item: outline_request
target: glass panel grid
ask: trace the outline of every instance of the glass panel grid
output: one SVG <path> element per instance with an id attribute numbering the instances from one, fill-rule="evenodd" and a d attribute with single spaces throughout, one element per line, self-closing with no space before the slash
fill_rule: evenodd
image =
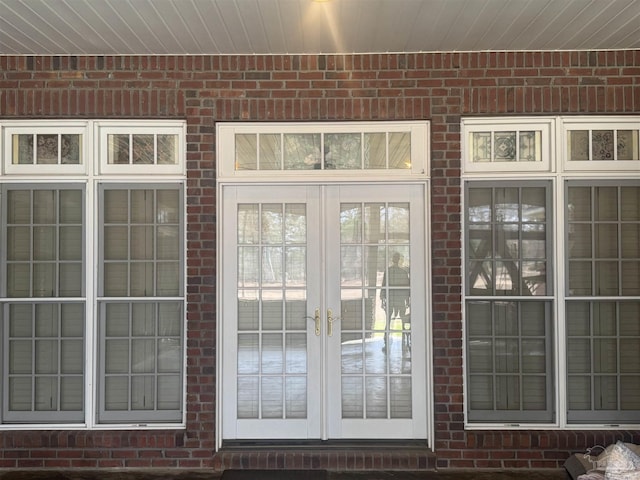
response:
<path id="1" fill-rule="evenodd" d="M 71 165 L 77 165 L 83 163 L 82 154 L 82 134 L 71 134 L 53 133 L 43 134 L 13 134 L 12 164 L 17 165 L 60 165 L 64 164 Z"/>
<path id="2" fill-rule="evenodd" d="M 307 236 L 307 214 L 305 205 L 292 203 L 266 203 L 262 204 L 239 204 L 237 211 L 238 273 L 237 326 L 238 330 L 237 375 L 237 418 L 253 418 L 294 419 L 307 417 L 307 312 L 306 294 Z"/>
<path id="3" fill-rule="evenodd" d="M 637 419 L 637 415 L 640 410 L 640 328 L 637 321 L 640 310 L 640 301 L 569 301 L 567 305 L 567 369 L 569 421 L 586 422 L 590 421 L 615 423 Z"/>
<path id="4" fill-rule="evenodd" d="M 546 301 L 469 300 L 466 304 L 466 319 L 467 367 L 469 402 L 469 418 L 472 422 L 495 421 L 521 421 L 552 422 L 553 412 L 551 403 L 553 388 L 551 366 L 552 337 L 550 331 L 550 321 L 551 303 Z"/>
<path id="5" fill-rule="evenodd" d="M 411 150 L 411 131 L 401 132 L 392 131 L 386 132 L 290 133 L 275 134 L 271 133 L 235 133 L 235 170 L 356 170 L 370 169 L 393 170 L 410 170 L 412 165 Z"/>
<path id="6" fill-rule="evenodd" d="M 83 191 L 79 189 L 44 189 L 7 189 L 6 232 L 7 239 L 6 266 L 7 277 L 6 296 L 12 298 L 51 297 L 78 297 L 83 295 L 83 253 L 84 249 L 83 230 Z"/>
<path id="7" fill-rule="evenodd" d="M 411 343 L 410 272 L 411 258 L 410 227 L 409 222 L 410 212 L 408 203 L 341 203 L 340 208 L 340 277 L 341 307 L 340 318 L 341 352 L 342 418 L 383 419 L 410 418 L 412 414 L 411 376 L 412 370 Z"/>
<path id="8" fill-rule="evenodd" d="M 567 189 L 566 225 L 567 237 L 566 247 L 568 263 L 567 294 L 571 296 L 640 296 L 640 252 L 635 241 L 640 233 L 640 187 L 632 185 L 616 186 L 592 186 L 569 183 Z"/>
<path id="9" fill-rule="evenodd" d="M 640 160 L 639 138 L 639 130 L 635 129 L 621 129 L 571 129 L 567 131 L 567 149 L 569 161 L 636 161 Z"/>
<path id="10" fill-rule="evenodd" d="M 3 365 L 3 388 L 5 392 L 4 416 L 6 421 L 23 423 L 65 421 L 83 421 L 84 395 L 84 303 L 12 303 L 3 304 L 3 348 L 7 353 L 8 362 Z"/>
<path id="11" fill-rule="evenodd" d="M 102 254 L 104 261 L 103 283 L 102 287 L 104 296 L 177 296 L 181 294 L 182 287 L 181 260 L 182 233 L 180 188 L 125 189 L 117 187 L 109 187 L 104 189 L 103 216 Z"/>
<path id="12" fill-rule="evenodd" d="M 177 165 L 179 161 L 179 137 L 177 134 L 137 133 L 116 133 L 107 135 L 107 164 L 134 165 Z"/>
<path id="13" fill-rule="evenodd" d="M 499 130 L 473 131 L 469 133 L 470 157 L 472 163 L 529 162 L 542 162 L 542 130 L 519 130 L 515 129 L 506 131 Z"/>
<path id="14" fill-rule="evenodd" d="M 467 249 L 467 271 L 466 292 L 470 295 L 544 296 L 549 291 L 548 270 L 550 251 L 548 247 L 549 225 L 550 219 L 547 213 L 548 197 L 548 188 L 544 186 L 534 187 L 499 187 L 479 186 L 469 186 L 466 225 Z"/>
<path id="15" fill-rule="evenodd" d="M 176 421 L 180 419 L 182 399 L 182 361 L 183 341 L 182 334 L 183 312 L 182 302 L 102 302 L 100 322 L 100 372 L 101 376 L 100 417 L 104 422 L 127 419 L 130 412 L 150 412 L 133 418 L 145 418 L 149 421 L 165 419 Z"/>

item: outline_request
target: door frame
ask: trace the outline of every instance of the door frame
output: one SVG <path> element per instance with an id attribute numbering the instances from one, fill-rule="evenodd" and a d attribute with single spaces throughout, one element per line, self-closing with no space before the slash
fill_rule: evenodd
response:
<path id="1" fill-rule="evenodd" d="M 216 209 L 217 219 L 223 218 L 225 187 L 237 185 L 268 185 L 273 188 L 276 195 L 279 186 L 300 185 L 388 185 L 421 184 L 424 190 L 424 246 L 425 266 L 424 270 L 425 302 L 424 344 L 426 348 L 424 369 L 426 394 L 424 409 L 426 417 L 426 442 L 428 447 L 433 447 L 435 440 L 434 391 L 433 386 L 433 353 L 431 271 L 431 232 L 430 196 L 431 188 L 429 176 L 430 168 L 429 144 L 430 140 L 430 123 L 426 121 L 398 121 L 392 122 L 310 122 L 301 123 L 281 122 L 258 123 L 248 122 L 216 123 L 216 154 L 217 162 Z M 279 133 L 320 132 L 324 135 L 328 133 L 357 132 L 388 132 L 410 132 L 410 168 L 406 170 L 354 170 L 264 171 L 257 170 L 247 171 L 236 168 L 236 133 L 245 135 L 258 132 Z M 223 446 L 223 352 L 224 347 L 223 296 L 223 280 L 226 276 L 223 263 L 225 249 L 223 222 L 216 221 L 216 279 L 216 374 L 215 397 L 216 403 L 215 448 L 218 452 Z"/>

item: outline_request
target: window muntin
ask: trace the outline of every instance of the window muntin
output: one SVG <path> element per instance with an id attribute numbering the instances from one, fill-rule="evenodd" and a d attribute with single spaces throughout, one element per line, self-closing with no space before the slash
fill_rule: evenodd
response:
<path id="1" fill-rule="evenodd" d="M 524 131 L 514 130 L 512 131 L 497 131 L 475 132 L 470 133 L 471 159 L 474 163 L 483 162 L 541 162 L 541 131 Z"/>
<path id="2" fill-rule="evenodd" d="M 78 134 L 48 133 L 36 134 L 12 134 L 13 147 L 12 164 L 17 165 L 25 165 L 78 164 L 82 163 L 82 135 Z"/>
<path id="3" fill-rule="evenodd" d="M 637 181 L 568 181 L 566 183 L 566 252 L 568 273 L 566 286 L 567 370 L 568 422 L 619 424 L 636 421 L 640 416 L 640 329 L 638 321 L 640 310 L 640 189 Z"/>
<path id="4" fill-rule="evenodd" d="M 469 393 L 468 418 L 470 422 L 538 422 L 550 423 L 554 421 L 553 400 L 554 388 L 552 370 L 553 366 L 551 301 L 502 300 L 468 300 L 466 304 L 467 332 L 466 340 L 467 354 L 467 388 Z"/>
<path id="5" fill-rule="evenodd" d="M 546 119 L 558 134 L 557 146 L 552 142 L 550 165 L 559 165 L 547 173 L 553 194 L 547 200 L 547 212 L 558 212 L 558 233 L 550 232 L 544 249 L 548 251 L 546 293 L 539 292 L 539 301 L 546 302 L 545 317 L 548 327 L 544 335 L 551 363 L 546 373 L 556 394 L 551 399 L 556 406 L 566 406 L 548 421 L 543 414 L 519 413 L 515 407 L 517 395 L 509 395 L 514 410 L 498 411 L 495 406 L 507 406 L 497 377 L 515 376 L 514 372 L 505 372 L 502 364 L 492 361 L 504 344 L 518 345 L 513 338 L 501 338 L 495 326 L 504 315 L 499 312 L 506 301 L 513 303 L 512 311 L 520 311 L 523 301 L 539 306 L 530 290 L 511 288 L 521 272 L 514 266 L 499 271 L 504 252 L 516 251 L 512 240 L 508 249 L 500 251 L 501 237 L 494 232 L 509 227 L 509 222 L 493 222 L 496 217 L 487 200 L 493 196 L 486 188 L 503 182 L 509 186 L 533 186 L 541 181 L 535 171 L 528 173 L 530 179 L 514 181 L 509 169 L 496 168 L 489 162 L 479 162 L 469 170 L 469 138 L 473 132 L 506 131 L 505 122 L 517 130 L 527 128 L 531 119 L 464 119 L 462 133 L 465 174 L 477 192 L 465 191 L 465 287 L 466 423 L 469 428 L 482 428 L 488 424 L 528 426 L 537 423 L 562 426 L 621 427 L 637 425 L 640 414 L 640 349 L 638 316 L 640 312 L 640 173 L 637 165 L 638 121 L 636 117 L 558 117 Z M 524 223 L 510 226 L 525 238 L 530 238 Z M 511 358 L 518 358 L 525 349 L 512 348 Z M 518 365 L 509 363 L 509 368 L 524 376 Z M 483 237 L 489 238 L 497 246 L 490 248 Z M 550 262 L 552 253 L 560 262 Z M 541 313 L 532 318 L 541 321 Z M 493 182 L 480 181 L 480 176 Z M 520 393 L 513 386 L 511 392 Z"/>
<path id="6" fill-rule="evenodd" d="M 100 186 L 102 239 L 100 246 L 102 271 L 100 289 L 100 373 L 101 381 L 99 421 L 105 422 L 133 420 L 149 422 L 160 421 L 179 421 L 181 417 L 182 367 L 183 339 L 182 335 L 183 301 L 165 299 L 183 296 L 182 260 L 183 202 L 182 186 L 174 184 L 136 186 L 124 184 L 104 184 Z M 147 297 L 154 301 L 128 301 L 126 297 Z"/>
<path id="7" fill-rule="evenodd" d="M 178 135 L 174 134 L 121 134 L 107 134 L 108 146 L 107 164 L 111 165 L 116 164 L 138 165 L 142 164 L 149 165 L 176 165 L 178 162 Z"/>
<path id="8" fill-rule="evenodd" d="M 37 175 L 86 174 L 87 170 L 87 148 L 88 126 L 87 122 L 66 122 L 63 126 L 60 122 L 40 121 L 30 121 L 28 122 L 15 122 L 2 129 L 4 147 L 3 152 L 2 173 L 10 175 L 18 175 L 22 174 Z"/>
<path id="9" fill-rule="evenodd" d="M 467 118 L 463 119 L 462 139 L 463 165 L 465 173 L 530 171 L 550 171 L 552 167 L 552 159 L 551 144 L 553 140 L 553 120 L 546 118 L 520 118 L 517 122 L 512 119 L 503 117 L 494 119 L 485 119 Z"/>
<path id="10" fill-rule="evenodd" d="M 229 158 L 234 158 L 234 162 L 220 165 L 219 177 L 239 179 L 275 175 L 282 178 L 300 175 L 302 171 L 314 171 L 313 175 L 328 178 L 332 176 L 359 175 L 366 171 L 368 175 L 428 175 L 428 150 L 426 146 L 429 124 L 425 122 L 363 123 L 357 121 L 327 124 L 308 123 L 304 124 L 218 124 L 217 142 L 221 152 L 229 151 Z"/>
<path id="11" fill-rule="evenodd" d="M 8 302 L 3 305 L 3 348 L 6 352 L 3 373 L 3 418 L 6 423 L 80 422 L 84 421 L 84 302 L 65 302 L 19 303 Z"/>
<path id="12" fill-rule="evenodd" d="M 83 295 L 83 246 L 84 190 L 80 187 L 66 187 L 62 188 L 42 186 L 38 188 L 26 188 L 22 186 L 14 185 L 5 189 L 4 194 L 6 201 L 5 221 L 6 243 L 6 296 L 12 298 L 55 297 L 78 297 Z"/>
<path id="13" fill-rule="evenodd" d="M 635 182 L 587 182 L 567 181 L 567 204 L 566 219 L 568 272 L 567 281 L 567 296 L 640 296 L 640 215 L 640 186 Z"/>
<path id="14" fill-rule="evenodd" d="M 392 170 L 407 170 L 411 168 L 411 135 L 409 131 L 404 132 L 356 133 L 285 133 L 281 134 L 239 133 L 235 135 L 236 170 L 369 170 L 373 169 Z"/>
<path id="15" fill-rule="evenodd" d="M 526 423 L 550 423 L 554 421 L 554 415 L 552 302 L 546 298 L 553 289 L 549 273 L 551 234 L 551 183 L 544 181 L 531 182 L 467 182 L 465 190 L 466 206 L 466 239 L 465 243 L 467 266 L 465 316 L 466 320 L 467 388 L 469 394 L 467 420 L 472 423 L 496 421 Z"/>
<path id="16" fill-rule="evenodd" d="M 8 422 L 28 423 L 81 422 L 84 418 L 84 297 L 84 189 L 82 185 L 52 185 L 0 184 L 0 198 L 4 199 L 0 213 L 3 234 L 0 243 L 5 246 L 2 258 L 2 285 L 0 295 L 2 315 L 3 385 L 3 421 Z M 55 301 L 66 297 L 77 297 L 83 300 Z"/>
<path id="17" fill-rule="evenodd" d="M 103 209 L 101 228 L 102 247 L 101 252 L 103 271 L 100 296 L 118 297 L 180 296 L 182 291 L 181 263 L 183 244 L 181 236 L 182 228 L 182 190 L 179 186 L 171 185 L 159 187 L 140 188 L 127 185 L 103 185 L 101 192 L 101 201 Z"/>
<path id="18" fill-rule="evenodd" d="M 116 423 L 121 425 L 144 424 L 160 426 L 180 426 L 184 420 L 184 177 L 184 122 L 87 121 L 77 122 L 17 121 L 0 123 L 0 227 L 0 367 L 2 371 L 0 428 L 16 429 L 22 425 L 71 426 L 75 428 L 109 428 Z M 147 151 L 152 137 L 154 163 L 115 164 L 106 172 L 99 166 L 107 164 L 106 133 L 128 135 L 136 145 L 134 152 Z M 131 334 L 123 338 L 118 330 L 105 330 L 113 316 L 107 314 L 111 304 L 130 309 Z M 117 341 L 126 341 L 131 354 L 125 374 L 118 366 L 123 360 Z M 105 262 L 102 247 L 105 224 L 115 231 L 109 233 L 111 259 Z M 103 276 L 105 263 L 120 264 L 114 270 L 126 273 Z M 169 180 L 162 184 L 149 184 L 149 173 L 162 175 Z M 103 173 L 118 173 L 120 183 L 111 183 Z M 106 200 L 101 194 L 112 187 L 113 197 Z M 100 397 L 109 382 L 109 397 Z M 109 204 L 107 222 L 102 205 Z M 111 290 L 103 291 L 105 277 Z M 140 309 L 150 312 L 141 320 Z M 108 360 L 110 369 L 100 370 Z M 120 238 L 118 228 L 127 231 Z"/>
<path id="19" fill-rule="evenodd" d="M 182 411 L 183 301 L 102 301 L 100 305 L 99 324 L 100 352 L 100 402 L 99 421 L 104 422 L 140 421 L 153 422 L 181 421 Z"/>
<path id="20" fill-rule="evenodd" d="M 640 133 L 638 117 L 599 117 L 563 117 L 561 123 L 562 139 L 563 167 L 564 171 L 603 171 L 607 172 L 616 171 L 626 171 L 637 172 L 640 168 Z"/>
<path id="21" fill-rule="evenodd" d="M 640 321 L 640 301 L 579 300 L 567 302 L 567 397 L 568 419 L 569 423 L 606 423 L 611 424 L 636 423 L 640 414 Z"/>
<path id="22" fill-rule="evenodd" d="M 184 139 L 186 134 L 184 122 L 165 121 L 161 122 L 139 122 L 134 125 L 126 126 L 117 121 L 101 121 L 97 127 L 99 132 L 97 136 L 99 155 L 99 170 L 101 174 L 134 175 L 185 175 L 185 150 Z"/>
<path id="23" fill-rule="evenodd" d="M 467 229 L 466 249 L 468 262 L 467 267 L 467 294 L 492 296 L 509 295 L 538 296 L 548 295 L 551 288 L 548 265 L 549 261 L 550 217 L 548 210 L 550 199 L 550 184 L 541 183 L 537 186 L 519 186 L 514 182 L 510 182 L 508 186 L 477 183 L 469 184 L 466 191 L 467 205 L 466 213 Z"/>
<path id="24" fill-rule="evenodd" d="M 567 157 L 570 162 L 575 161 L 636 161 L 640 160 L 638 144 L 638 129 L 592 129 L 580 130 L 567 130 Z"/>

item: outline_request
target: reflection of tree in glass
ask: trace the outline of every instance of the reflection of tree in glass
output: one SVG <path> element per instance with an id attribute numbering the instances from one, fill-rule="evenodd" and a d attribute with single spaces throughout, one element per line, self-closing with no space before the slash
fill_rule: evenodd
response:
<path id="1" fill-rule="evenodd" d="M 320 147 L 321 143 L 321 139 L 320 134 L 284 134 L 284 167 L 286 170 L 299 169 L 322 169 L 322 159 Z"/>

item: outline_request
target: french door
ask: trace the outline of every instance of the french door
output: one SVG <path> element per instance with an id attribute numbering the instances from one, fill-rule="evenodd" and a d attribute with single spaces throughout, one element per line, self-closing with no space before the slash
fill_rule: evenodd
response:
<path id="1" fill-rule="evenodd" d="M 223 440 L 262 439 L 423 439 L 427 437 L 427 367 L 426 319 L 425 184 L 350 185 L 237 185 L 223 186 L 221 286 L 222 376 L 221 391 Z"/>

